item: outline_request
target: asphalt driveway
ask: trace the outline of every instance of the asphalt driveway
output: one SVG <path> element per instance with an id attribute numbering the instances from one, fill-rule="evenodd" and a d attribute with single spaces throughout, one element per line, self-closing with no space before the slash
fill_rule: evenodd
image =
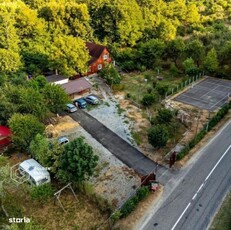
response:
<path id="1" fill-rule="evenodd" d="M 152 172 L 158 167 L 158 171 L 157 171 L 159 175 L 163 173 L 166 169 L 158 165 L 154 162 L 145 156 L 144 154 L 124 140 L 112 131 L 97 120 L 93 117 L 82 110 L 78 109 L 78 111 L 74 113 L 68 114 L 67 115 L 71 116 L 75 121 L 79 122 L 81 126 L 106 148 L 114 155 L 119 159 L 125 164 L 131 168 L 133 168 L 138 174 L 143 175 L 147 175 Z"/>

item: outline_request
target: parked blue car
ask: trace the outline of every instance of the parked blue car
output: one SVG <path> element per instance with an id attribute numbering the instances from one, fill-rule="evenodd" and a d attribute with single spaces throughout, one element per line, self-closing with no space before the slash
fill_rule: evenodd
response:
<path id="1" fill-rule="evenodd" d="M 92 95 L 89 95 L 84 98 L 84 99 L 87 103 L 92 104 L 94 105 L 99 104 L 99 99 L 96 97 Z"/>
<path id="2" fill-rule="evenodd" d="M 77 99 L 73 101 L 73 103 L 75 106 L 80 108 L 83 109 L 87 107 L 87 105 L 86 101 L 82 98 L 78 99 Z"/>

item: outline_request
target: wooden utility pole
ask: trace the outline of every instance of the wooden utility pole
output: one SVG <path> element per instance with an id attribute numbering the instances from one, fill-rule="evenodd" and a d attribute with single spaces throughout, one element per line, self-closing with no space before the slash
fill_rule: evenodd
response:
<path id="1" fill-rule="evenodd" d="M 199 123 L 201 110 L 200 109 L 197 116 L 197 121 L 196 128 L 195 137 L 197 135 Z"/>

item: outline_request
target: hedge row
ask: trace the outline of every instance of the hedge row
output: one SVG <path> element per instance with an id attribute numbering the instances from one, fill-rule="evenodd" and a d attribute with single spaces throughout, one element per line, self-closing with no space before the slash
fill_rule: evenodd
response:
<path id="1" fill-rule="evenodd" d="M 229 103 L 223 106 L 209 122 L 208 126 L 207 128 L 207 124 L 203 127 L 201 131 L 194 137 L 194 139 L 189 142 L 182 150 L 177 156 L 177 160 L 181 160 L 184 156 L 188 154 L 188 153 L 195 145 L 201 141 L 206 134 L 207 131 L 209 131 L 218 124 L 218 123 L 228 112 L 231 107 L 231 100 Z"/>
<path id="2" fill-rule="evenodd" d="M 144 199 L 146 197 L 147 197 L 150 191 L 149 187 L 145 186 L 137 190 L 136 194 L 127 201 L 126 202 L 122 207 L 120 211 L 121 215 L 121 218 L 128 216 L 136 207 L 140 201 Z"/>
<path id="3" fill-rule="evenodd" d="M 139 202 L 140 201 L 144 199 L 149 193 L 150 192 L 149 187 L 141 187 L 141 188 L 137 190 L 136 194 L 128 200 L 126 202 L 122 207 L 123 208 L 119 209 L 113 213 L 110 219 L 111 219 L 111 223 L 114 224 L 121 218 L 123 218 L 127 216 L 135 209 Z"/>

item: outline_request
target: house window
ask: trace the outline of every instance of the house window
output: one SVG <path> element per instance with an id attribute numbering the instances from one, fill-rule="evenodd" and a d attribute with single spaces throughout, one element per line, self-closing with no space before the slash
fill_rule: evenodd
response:
<path id="1" fill-rule="evenodd" d="M 108 55 L 106 54 L 104 55 L 103 56 L 103 60 L 107 60 L 108 59 Z"/>
<path id="2" fill-rule="evenodd" d="M 98 66 L 98 70 L 101 70 L 102 68 L 102 64 L 99 64 Z"/>

